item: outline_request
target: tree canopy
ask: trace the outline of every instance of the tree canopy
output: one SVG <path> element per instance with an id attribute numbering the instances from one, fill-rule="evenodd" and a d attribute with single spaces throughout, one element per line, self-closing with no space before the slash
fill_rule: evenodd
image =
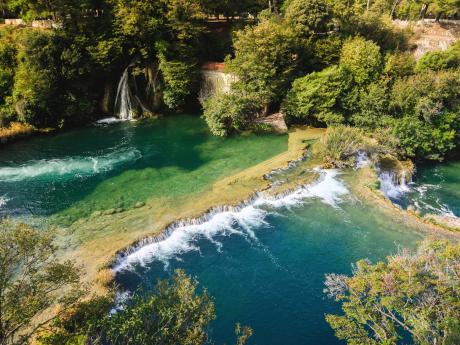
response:
<path id="1" fill-rule="evenodd" d="M 343 315 L 326 315 L 327 321 L 335 331 L 338 338 L 344 340 L 350 345 L 375 344 L 396 345 L 402 341 L 420 345 L 442 344 L 449 345 L 457 344 L 460 340 L 460 291 L 458 287 L 460 282 L 460 245 L 444 240 L 424 240 L 414 253 L 402 248 L 396 255 L 388 257 L 386 261 L 373 264 L 366 260 L 359 261 L 355 266 L 351 277 L 334 274 L 327 275 L 325 292 L 332 298 L 341 303 Z"/>

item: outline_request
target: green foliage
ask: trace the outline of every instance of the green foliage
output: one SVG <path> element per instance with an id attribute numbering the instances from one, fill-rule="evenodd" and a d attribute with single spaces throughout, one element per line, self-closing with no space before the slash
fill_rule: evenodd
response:
<path id="1" fill-rule="evenodd" d="M 89 300 L 80 302 L 54 320 L 50 325 L 47 330 L 42 331 L 38 336 L 38 344 L 43 345 L 74 345 L 87 344 L 92 337 L 94 339 L 99 337 L 100 329 L 100 323 L 114 306 L 114 296 L 110 294 L 107 296 L 101 296 L 95 297 Z"/>
<path id="2" fill-rule="evenodd" d="M 290 0 L 284 3 L 285 11 L 285 19 L 299 35 L 305 37 L 320 34 L 325 34 L 334 29 L 333 17 L 332 12 L 326 0 Z"/>
<path id="3" fill-rule="evenodd" d="M 408 76 L 414 73 L 415 66 L 416 62 L 412 54 L 408 52 L 401 52 L 397 51 L 386 55 L 385 59 L 384 74 L 393 80 L 397 78 Z"/>
<path id="4" fill-rule="evenodd" d="M 160 60 L 160 68 L 165 86 L 163 93 L 163 100 L 166 106 L 171 110 L 179 110 L 184 104 L 187 98 L 190 94 L 191 90 L 195 90 L 197 85 L 199 76 L 197 72 L 197 68 L 196 63 L 189 63 L 177 60 L 173 61 L 169 61 L 161 55 Z"/>
<path id="5" fill-rule="evenodd" d="M 458 143 L 458 129 L 460 117 L 459 109 L 460 85 L 459 72 L 455 71 L 433 72 L 428 72 L 421 75 L 414 75 L 397 81 L 392 90 L 390 107 L 395 116 L 394 125 L 394 134 L 401 140 L 401 147 L 408 157 L 425 157 L 433 159 L 440 159 Z"/>
<path id="6" fill-rule="evenodd" d="M 229 134 L 234 130 L 244 130 L 252 118 L 256 116 L 260 109 L 257 104 L 257 100 L 251 97 L 245 96 L 241 96 L 234 94 L 219 94 L 210 98 L 204 102 L 203 107 L 204 108 L 203 117 L 207 123 L 211 132 L 215 135 L 221 136 L 225 136 Z"/>
<path id="7" fill-rule="evenodd" d="M 384 127 L 388 124 L 389 119 L 388 112 L 388 106 L 389 102 L 388 93 L 388 88 L 386 84 L 382 82 L 374 82 L 369 85 L 360 91 L 359 95 L 358 106 L 359 111 L 352 116 L 352 123 L 359 127 L 372 128 L 372 129 Z"/>
<path id="8" fill-rule="evenodd" d="M 373 42 L 360 37 L 354 37 L 354 38 L 347 40 L 344 44 L 341 52 L 340 65 L 351 73 L 356 84 L 360 85 L 364 85 L 376 80 L 380 73 L 382 68 L 382 59 L 379 46 Z"/>
<path id="9" fill-rule="evenodd" d="M 113 293 L 107 296 L 97 297 L 81 302 L 58 317 L 47 329 L 40 333 L 37 340 L 39 345 L 64 345 L 100 344 L 115 345 L 173 344 L 202 345 L 210 343 L 208 337 L 208 327 L 210 322 L 215 319 L 214 303 L 206 290 L 198 292 L 198 282 L 185 274 L 183 270 L 177 270 L 170 279 L 159 281 L 154 291 L 145 294 L 140 292 L 116 306 Z M 244 345 L 252 335 L 252 329 L 237 324 L 235 331 L 237 339 L 236 345 Z"/>
<path id="10" fill-rule="evenodd" d="M 0 344 L 22 344 L 26 342 L 54 318 L 43 315 L 39 322 L 33 319 L 52 306 L 60 305 L 61 314 L 78 301 L 82 295 L 81 284 L 79 278 L 79 271 L 71 261 L 59 262 L 55 256 L 58 248 L 53 244 L 53 234 L 49 232 L 35 229 L 23 224 L 16 224 L 4 219 L 0 224 L 0 304 L 1 308 L 0 319 Z"/>
<path id="11" fill-rule="evenodd" d="M 287 90 L 294 75 L 297 64 L 297 39 L 294 30 L 288 25 L 278 18 L 270 18 L 264 20 L 255 26 L 248 26 L 244 30 L 237 32 L 234 42 L 235 53 L 235 57 L 226 61 L 229 71 L 237 76 L 238 80 L 233 86 L 243 94 L 252 94 L 257 96 L 260 100 L 260 106 L 274 102 L 280 101 L 283 95 Z"/>
<path id="12" fill-rule="evenodd" d="M 337 66 L 333 66 L 319 72 L 314 72 L 294 81 L 292 88 L 288 93 L 282 107 L 283 111 L 288 117 L 304 119 L 307 123 L 324 123 L 328 125 L 344 123 L 345 119 L 340 106 L 340 98 L 345 91 L 350 87 L 351 82 L 349 74 L 342 68 Z"/>
<path id="13" fill-rule="evenodd" d="M 429 52 L 423 55 L 417 62 L 415 69 L 416 72 L 421 72 L 429 70 L 434 71 L 439 71 L 449 69 L 460 68 L 460 43 L 458 42 L 445 51 L 437 51 Z"/>
<path id="14" fill-rule="evenodd" d="M 354 166 L 358 152 L 365 149 L 367 140 L 364 136 L 362 130 L 356 128 L 344 126 L 330 127 L 320 141 L 320 144 L 316 146 L 314 154 L 321 159 L 324 165 L 329 168 L 334 167 L 342 168 Z"/>
<path id="15" fill-rule="evenodd" d="M 460 281 L 458 270 L 460 262 L 460 245 L 444 240 L 424 240 L 415 253 L 403 249 L 396 255 L 387 258 L 387 262 L 379 262 L 374 265 L 363 259 L 357 263 L 351 277 L 333 274 L 327 275 L 325 292 L 342 304 L 343 315 L 327 315 L 326 320 L 336 332 L 336 336 L 351 345 L 376 344 L 395 345 L 410 337 L 413 344 L 420 345 L 440 344 L 451 345 L 457 344 L 460 334 L 459 320 L 460 316 L 460 296 L 458 288 Z"/>
<path id="16" fill-rule="evenodd" d="M 160 281 L 157 286 L 156 293 L 145 297 L 137 295 L 131 300 L 123 305 L 123 308 L 116 313 L 107 317 L 102 321 L 103 337 L 112 345 L 121 344 L 161 344 L 165 345 L 194 344 L 205 344 L 207 340 L 207 327 L 210 321 L 215 318 L 214 304 L 205 289 L 200 295 L 197 291 L 198 282 L 189 277 L 181 270 L 177 270 L 171 281 Z"/>

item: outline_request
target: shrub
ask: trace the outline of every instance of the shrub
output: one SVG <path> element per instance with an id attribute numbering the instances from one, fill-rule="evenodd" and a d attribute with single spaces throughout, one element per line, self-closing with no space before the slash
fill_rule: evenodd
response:
<path id="1" fill-rule="evenodd" d="M 314 154 L 322 160 L 323 164 L 327 167 L 334 167 L 341 168 L 353 166 L 356 162 L 356 157 L 359 151 L 366 149 L 366 140 L 362 130 L 356 128 L 344 126 L 330 127 L 321 139 L 319 145 L 317 145 Z"/>
<path id="2" fill-rule="evenodd" d="M 204 102 L 203 107 L 204 108 L 203 117 L 206 121 L 210 130 L 214 135 L 225 136 L 236 130 L 243 130 L 249 123 L 251 119 L 255 117 L 260 110 L 253 98 L 249 97 L 232 94 L 219 94 L 210 98 Z"/>
<path id="3" fill-rule="evenodd" d="M 408 76 L 414 73 L 415 64 L 416 64 L 415 60 L 413 56 L 410 52 L 394 52 L 396 53 L 387 54 L 385 58 L 384 73 L 389 77 L 393 79 Z"/>
<path id="4" fill-rule="evenodd" d="M 445 51 L 436 51 L 425 53 L 417 62 L 415 69 L 418 73 L 429 70 L 434 71 L 439 71 L 443 70 L 456 68 L 460 67 L 460 42 L 458 42 Z"/>
<path id="5" fill-rule="evenodd" d="M 341 97 L 348 89 L 351 81 L 348 73 L 340 67 L 333 66 L 319 72 L 314 72 L 304 77 L 295 80 L 283 103 L 282 108 L 285 113 L 288 117 L 301 119 L 310 124 L 325 124 L 330 125 L 343 123 L 345 118 L 340 105 Z"/>
<path id="6" fill-rule="evenodd" d="M 356 84 L 360 85 L 364 85 L 376 80 L 381 72 L 382 66 L 382 58 L 380 52 L 380 47 L 372 41 L 370 41 L 358 36 L 348 40 L 344 44 L 342 48 L 340 60 L 340 65 L 351 73 Z"/>

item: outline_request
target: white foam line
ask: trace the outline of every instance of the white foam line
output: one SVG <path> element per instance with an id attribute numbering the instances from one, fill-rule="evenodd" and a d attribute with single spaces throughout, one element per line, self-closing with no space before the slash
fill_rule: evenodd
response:
<path id="1" fill-rule="evenodd" d="M 216 208 L 200 218 L 178 222 L 168 227 L 162 235 L 142 240 L 134 246 L 119 254 L 118 258 L 113 266 L 113 271 L 118 272 L 131 269 L 138 265 L 145 266 L 154 261 L 161 261 L 167 266 L 170 260 L 190 251 L 200 251 L 197 243 L 199 239 L 207 239 L 213 243 L 217 243 L 218 249 L 223 245 L 214 239 L 218 236 L 225 236 L 238 235 L 249 238 L 258 243 L 258 239 L 253 229 L 263 226 L 267 226 L 266 217 L 273 210 L 300 206 L 309 198 L 318 198 L 324 203 L 337 208 L 342 196 L 348 193 L 347 189 L 337 178 L 338 170 L 320 170 L 321 178 L 314 184 L 301 187 L 293 192 L 277 197 L 273 197 L 258 193 L 252 200 L 237 207 L 224 207 Z"/>
<path id="2" fill-rule="evenodd" d="M 69 157 L 61 159 L 48 159 L 31 161 L 19 166 L 4 167 L 0 168 L 0 182 L 14 182 L 38 178 L 45 176 L 60 176 L 91 175 L 112 170 L 115 166 L 129 162 L 136 161 L 141 157 L 141 153 L 136 149 L 131 148 L 127 149 L 123 149 L 97 156 L 89 156 L 85 157 L 81 156 Z"/>

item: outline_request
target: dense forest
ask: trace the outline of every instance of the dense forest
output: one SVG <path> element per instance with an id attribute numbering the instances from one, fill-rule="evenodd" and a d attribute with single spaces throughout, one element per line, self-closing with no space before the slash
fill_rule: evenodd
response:
<path id="1" fill-rule="evenodd" d="M 0 123 L 6 128 L 12 121 L 40 128 L 59 128 L 80 125 L 101 116 L 102 111 L 112 113 L 110 87 L 116 84 L 127 65 L 146 88 L 144 95 L 156 112 L 199 110 L 198 96 L 200 81 L 199 69 L 204 61 L 225 61 L 227 71 L 237 77 L 230 93 L 219 94 L 203 102 L 204 116 L 212 132 L 218 136 L 250 128 L 253 119 L 281 109 L 289 124 L 307 124 L 318 126 L 350 125 L 364 128 L 388 143 L 403 156 L 418 159 L 441 159 L 458 145 L 460 46 L 456 44 L 446 51 L 429 53 L 416 62 L 410 53 L 409 32 L 396 29 L 392 24 L 391 19 L 417 19 L 429 16 L 437 19 L 458 17 L 458 0 L 413 1 L 409 0 L 342 1 L 324 0 L 292 0 L 283 2 L 251 0 L 234 2 L 197 0 L 129 1 L 25 1 L 2 1 L 3 17 L 20 17 L 27 23 L 35 19 L 51 19 L 60 26 L 52 30 L 5 26 L 1 29 L 0 48 Z"/>

